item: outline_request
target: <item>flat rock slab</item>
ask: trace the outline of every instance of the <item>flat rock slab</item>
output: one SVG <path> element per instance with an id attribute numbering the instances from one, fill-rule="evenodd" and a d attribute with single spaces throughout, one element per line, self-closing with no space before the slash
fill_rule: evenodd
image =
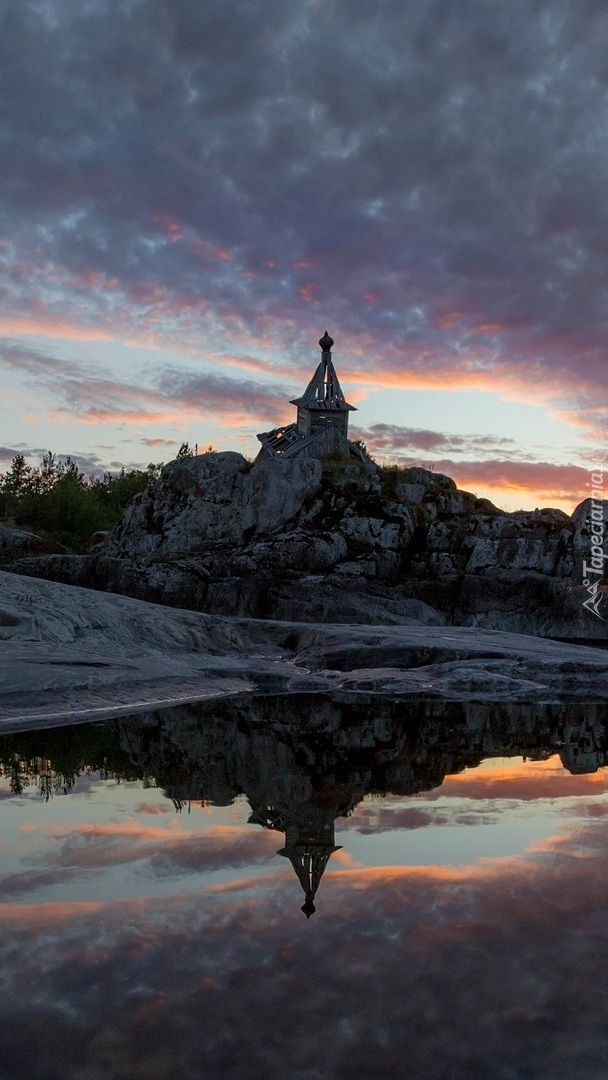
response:
<path id="1" fill-rule="evenodd" d="M 36 721 L 55 723 L 113 715 L 211 697 L 253 693 L 393 696 L 458 700 L 563 702 L 568 700 L 608 702 L 608 651 L 504 632 L 467 627 L 331 625 L 229 618 L 163 607 L 138 600 L 2 572 L 0 576 L 0 719 L 6 730 Z"/>

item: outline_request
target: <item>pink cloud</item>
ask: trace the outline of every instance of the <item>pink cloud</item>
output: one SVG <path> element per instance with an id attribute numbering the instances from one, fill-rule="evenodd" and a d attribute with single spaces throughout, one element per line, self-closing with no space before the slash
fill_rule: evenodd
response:
<path id="1" fill-rule="evenodd" d="M 96 341 L 110 341 L 114 336 L 111 332 L 97 327 L 82 325 L 75 325 L 48 317 L 30 318 L 0 318 L 0 334 L 7 335 L 38 335 L 69 340 Z"/>

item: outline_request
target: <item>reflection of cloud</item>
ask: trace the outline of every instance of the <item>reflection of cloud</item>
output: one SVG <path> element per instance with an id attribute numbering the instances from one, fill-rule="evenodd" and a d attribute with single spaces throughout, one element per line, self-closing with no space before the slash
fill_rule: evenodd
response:
<path id="1" fill-rule="evenodd" d="M 286 1060 L 292 1076 L 401 1077 L 405 1060 L 409 1074 L 431 1080 L 468 1080 L 474 1076 L 595 1079 L 604 1069 L 607 1012 L 601 964 L 608 945 L 605 900 L 608 877 L 608 836 L 602 823 L 591 822 L 576 834 L 568 831 L 538 855 L 494 860 L 460 869 L 395 867 L 328 871 L 322 884 L 314 919 L 306 923 L 299 909 L 298 885 L 288 874 L 245 880 L 188 895 L 112 904 L 6 905 L 1 912 L 5 970 L 12 992 L 2 996 L 0 1037 L 5 1075 L 41 1075 L 57 1040 L 65 1078 L 131 1075 L 134 1060 L 140 1073 L 161 1078 L 194 1074 L 204 1060 L 206 1077 L 244 1080 L 254 1075 L 284 1077 Z M 594 858 L 571 858 L 584 845 Z"/>
<path id="2" fill-rule="evenodd" d="M 384 806 L 370 808 L 368 804 L 362 804 L 345 822 L 337 823 L 336 831 L 344 831 L 355 828 L 360 834 L 372 834 L 399 829 L 411 831 L 432 826 L 465 825 L 482 825 L 493 824 L 497 819 L 497 813 L 467 812 L 463 810 L 422 808 L 413 806 L 396 807 Z M 490 804 L 491 810 L 495 808 Z"/>
<path id="3" fill-rule="evenodd" d="M 30 870 L 0 877 L 0 900 L 78 879 L 83 872 L 136 863 L 140 864 L 139 871 L 157 879 L 165 879 L 180 875 L 238 868 L 262 863 L 275 853 L 278 843 L 276 835 L 238 826 L 213 826 L 200 833 L 183 832 L 171 822 L 169 827 L 147 827 L 125 824 L 79 826 L 68 833 L 60 827 L 42 830 L 55 841 L 46 854 L 32 857 Z"/>
<path id="4" fill-rule="evenodd" d="M 144 802 L 139 804 L 135 809 L 137 814 L 146 814 L 154 816 L 160 815 L 165 816 L 173 816 L 175 812 L 174 807 L 167 803 L 148 803 Z"/>
<path id="5" fill-rule="evenodd" d="M 0 879 L 0 902 L 4 903 L 16 896 L 23 895 L 32 896 L 41 891 L 51 889 L 55 886 L 74 881 L 77 877 L 72 866 L 41 870 L 35 869 L 9 874 L 4 874 Z"/>
<path id="6" fill-rule="evenodd" d="M 422 795 L 425 800 L 454 796 L 475 799 L 507 799 L 536 801 L 541 798 L 554 799 L 591 794 L 600 795 L 608 792 L 608 770 L 603 769 L 595 773 L 573 775 L 561 766 L 558 759 L 553 758 L 547 761 L 530 762 L 485 770 L 468 771 L 446 777 L 440 789 Z"/>
<path id="7" fill-rule="evenodd" d="M 538 803 L 544 800 L 556 802 L 577 797 L 600 797 L 608 793 L 608 768 L 589 774 L 572 775 L 563 767 L 556 756 L 546 760 L 510 763 L 502 766 L 494 763 L 490 769 L 472 769 L 446 776 L 441 786 L 421 791 L 414 800 L 397 795 L 383 797 L 381 803 L 362 801 L 346 819 L 336 819 L 336 831 L 343 832 L 350 830 L 370 834 L 398 829 L 413 830 L 433 826 L 493 824 L 507 810 L 516 808 L 520 803 Z M 583 801 L 579 798 L 568 813 L 600 817 L 608 812 L 608 803 Z M 464 800 L 477 804 L 469 807 Z"/>

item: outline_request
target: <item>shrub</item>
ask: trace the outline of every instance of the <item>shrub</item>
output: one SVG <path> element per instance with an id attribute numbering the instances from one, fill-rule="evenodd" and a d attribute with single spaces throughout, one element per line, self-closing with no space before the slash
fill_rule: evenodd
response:
<path id="1" fill-rule="evenodd" d="M 379 466 L 379 470 L 381 483 L 381 492 L 383 497 L 387 499 L 395 499 L 398 485 L 404 481 L 404 467 L 395 464 L 393 465 L 387 465 Z"/>

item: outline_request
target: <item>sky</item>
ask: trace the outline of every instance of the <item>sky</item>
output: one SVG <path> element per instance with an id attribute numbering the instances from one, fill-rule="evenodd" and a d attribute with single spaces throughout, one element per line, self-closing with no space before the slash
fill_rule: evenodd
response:
<path id="1" fill-rule="evenodd" d="M 302 392 L 320 357 L 317 341 L 326 328 L 335 339 L 334 359 L 346 398 L 357 407 L 349 427 L 378 460 L 433 468 L 506 509 L 559 505 L 569 512 L 586 496 L 592 467 L 604 463 L 608 421 L 608 6 L 600 0 L 374 0 L 96 0 L 0 0 L 0 472 L 21 452 L 34 464 L 45 450 L 72 455 L 86 473 L 171 460 L 183 442 L 256 455 L 256 434 L 295 418 L 289 399 Z"/>

